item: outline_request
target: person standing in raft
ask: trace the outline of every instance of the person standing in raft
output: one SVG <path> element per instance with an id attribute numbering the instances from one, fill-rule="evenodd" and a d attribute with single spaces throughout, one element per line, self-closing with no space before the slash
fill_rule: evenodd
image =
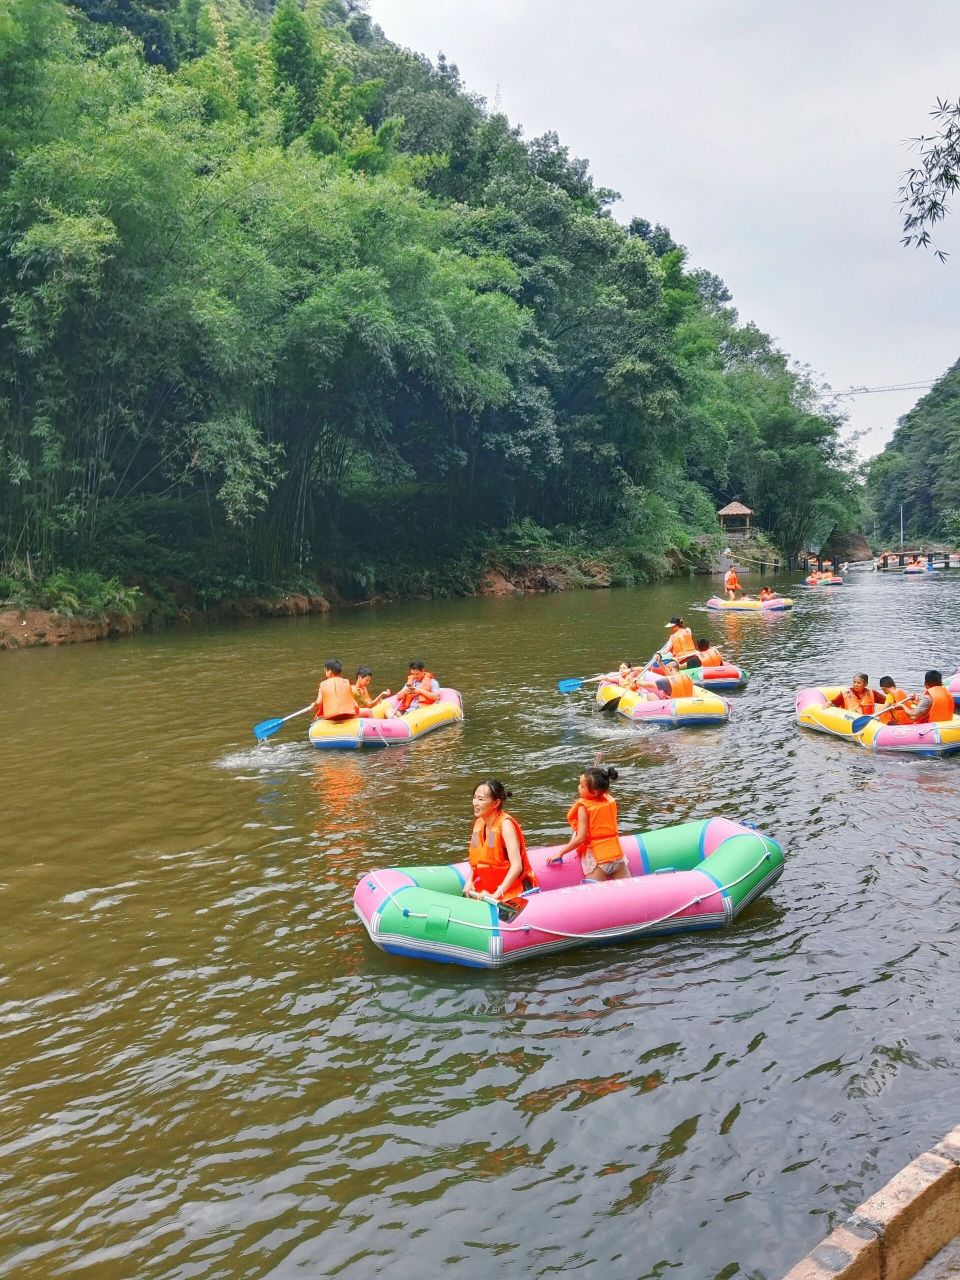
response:
<path id="1" fill-rule="evenodd" d="M 547 860 L 549 864 L 561 863 L 567 853 L 575 850 L 579 853 L 583 875 L 588 879 L 600 882 L 630 877 L 630 873 L 619 843 L 616 800 L 609 794 L 610 783 L 619 775 L 614 767 L 597 767 L 586 770 L 579 778 L 578 798 L 568 812 L 567 819 L 574 832 L 566 844 Z"/>
<path id="2" fill-rule="evenodd" d="M 661 654 L 665 657 L 669 654 L 681 667 L 701 665 L 692 631 L 680 616 L 673 616 L 666 626 L 670 629 L 671 633 L 666 643 L 661 649 Z"/>
<path id="3" fill-rule="evenodd" d="M 724 575 L 724 587 L 727 598 L 733 600 L 737 598 L 738 594 L 742 594 L 743 592 L 735 567 L 731 566 Z"/>
<path id="4" fill-rule="evenodd" d="M 463 890 L 464 896 L 517 906 L 523 892 L 539 887 L 529 860 L 523 833 L 516 819 L 505 811 L 503 806 L 511 794 L 500 780 L 488 779 L 478 785 L 473 792 L 474 821 L 469 850 L 469 874 Z"/>
<path id="5" fill-rule="evenodd" d="M 406 682 L 400 691 L 394 715 L 398 716 L 422 706 L 430 705 L 440 700 L 440 685 L 431 672 L 427 671 L 423 660 L 414 660 L 409 665 L 409 672 Z"/>
<path id="6" fill-rule="evenodd" d="M 930 669 L 924 675 L 925 692 L 919 698 L 915 708 L 901 708 L 907 718 L 907 722 L 920 723 L 947 722 L 953 720 L 955 713 L 953 695 L 943 684 L 943 678 L 941 672 L 935 669 Z"/>
<path id="7" fill-rule="evenodd" d="M 342 676 L 342 666 L 339 660 L 331 659 L 324 663 L 324 680 L 320 683 L 315 704 L 315 719 L 321 718 L 333 721 L 340 721 L 357 716 L 358 710 L 349 681 Z"/>
<path id="8" fill-rule="evenodd" d="M 378 705 L 386 698 L 390 696 L 390 690 L 385 690 L 374 697 L 370 696 L 369 687 L 373 673 L 371 668 L 362 665 L 357 671 L 354 683 L 351 687 L 351 692 L 360 709 L 360 716 L 369 716 L 373 708 Z"/>
<path id="9" fill-rule="evenodd" d="M 855 715 L 872 714 L 878 704 L 882 706 L 885 701 L 885 694 L 869 689 L 869 676 L 865 673 L 859 673 L 854 676 L 850 687 L 831 700 L 831 705 L 846 709 L 855 713 Z"/>
<path id="10" fill-rule="evenodd" d="M 885 694 L 884 701 L 885 705 L 892 707 L 897 703 L 908 701 L 910 696 L 895 685 L 894 679 L 887 674 L 879 682 L 881 691 Z M 908 724 L 912 722 L 905 712 L 905 708 L 899 707 L 886 712 L 877 718 L 882 724 Z"/>

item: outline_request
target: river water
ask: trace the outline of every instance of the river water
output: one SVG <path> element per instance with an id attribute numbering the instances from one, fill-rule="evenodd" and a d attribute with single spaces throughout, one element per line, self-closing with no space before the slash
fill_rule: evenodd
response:
<path id="1" fill-rule="evenodd" d="M 21 1280 L 312 1277 L 471 1280 L 499 1276 L 774 1280 L 826 1233 L 833 1221 L 954 1124 L 960 1115 L 958 762 L 886 758 L 795 728 L 794 689 L 866 671 L 914 688 L 931 662 L 951 672 L 960 653 L 960 578 L 868 575 L 832 592 L 797 589 L 793 615 L 715 618 L 693 610 L 711 591 L 704 579 L 639 589 L 519 599 L 428 602 L 0 655 L 0 902 L 0 1276 Z M 615 789 L 624 832 L 720 813 L 752 820 L 785 846 L 783 879 L 727 931 L 570 953 L 490 974 L 402 960 L 375 951 L 351 910 L 353 884 L 370 867 L 461 858 L 470 829 L 472 784 L 490 773 L 506 778 L 531 844 L 560 840 L 579 773 L 598 753 L 622 770 Z M 464 693 L 466 721 L 405 748 L 321 755 L 306 744 L 304 719 L 290 722 L 267 749 L 252 746 L 251 723 L 307 703 L 327 655 L 375 666 L 375 684 L 396 683 L 415 656 Z M 649 654 L 678 610 L 753 673 L 726 726 L 670 733 L 597 713 L 587 694 L 560 697 L 554 682 Z"/>

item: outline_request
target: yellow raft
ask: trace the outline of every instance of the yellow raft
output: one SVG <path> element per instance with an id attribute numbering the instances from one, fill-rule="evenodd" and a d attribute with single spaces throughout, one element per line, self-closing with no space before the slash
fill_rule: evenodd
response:
<path id="1" fill-rule="evenodd" d="M 921 724 L 885 724 L 878 718 L 871 720 L 857 734 L 853 730 L 853 721 L 863 718 L 857 713 L 831 705 L 832 699 L 842 695 L 842 686 L 820 686 L 800 690 L 796 697 L 797 723 L 802 727 L 848 739 L 873 752 L 895 752 L 924 756 L 944 756 L 960 751 L 960 716 L 954 715 L 953 720 Z"/>
<path id="2" fill-rule="evenodd" d="M 792 598 L 777 596 L 770 600 L 762 602 L 758 599 L 750 597 L 745 597 L 734 600 L 711 597 L 707 602 L 707 609 L 714 610 L 736 612 L 775 613 L 790 610 L 795 606 Z"/>
<path id="3" fill-rule="evenodd" d="M 313 746 L 319 749 L 349 750 L 382 747 L 407 743 L 445 725 L 463 720 L 462 700 L 457 690 L 441 689 L 439 702 L 408 711 L 398 716 L 390 715 L 396 708 L 397 696 L 387 700 L 377 708 L 378 715 L 351 718 L 337 722 L 323 719 L 315 719 L 309 728 L 309 738 Z"/>
<path id="4" fill-rule="evenodd" d="M 724 723 L 729 717 L 729 702 L 710 690 L 700 689 L 692 696 L 661 700 L 653 689 L 628 690 L 615 683 L 601 683 L 597 689 L 596 704 L 603 709 L 615 707 L 618 713 L 635 722 L 664 725 L 675 728 Z"/>

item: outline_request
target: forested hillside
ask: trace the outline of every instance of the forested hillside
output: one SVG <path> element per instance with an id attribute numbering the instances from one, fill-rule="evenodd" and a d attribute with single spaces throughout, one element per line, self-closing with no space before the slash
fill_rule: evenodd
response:
<path id="1" fill-rule="evenodd" d="M 247 583 L 333 576 L 343 592 L 470 589 L 485 555 L 513 547 L 562 547 L 615 558 L 625 574 L 654 575 L 698 534 L 716 535 L 714 508 L 735 496 L 750 504 L 770 537 L 788 554 L 856 511 L 855 487 L 834 417 L 811 379 L 753 325 L 741 324 L 722 280 L 692 268 L 667 229 L 639 218 L 623 226 L 609 212 L 616 198 L 551 133 L 532 140 L 464 89 L 455 66 L 396 48 L 356 6 L 335 0 L 284 1 L 273 11 L 235 1 L 12 0 L 0 20 L 0 560 L 16 575 L 26 563 L 144 579 L 186 577 L 212 596 Z"/>
<path id="2" fill-rule="evenodd" d="M 899 535 L 901 503 L 903 507 L 904 533 L 909 541 L 943 539 L 955 543 L 960 542 L 960 364 L 959 360 L 899 423 L 891 441 L 871 463 L 868 472 L 868 498 L 876 516 L 878 536 L 882 539 L 892 539 Z"/>

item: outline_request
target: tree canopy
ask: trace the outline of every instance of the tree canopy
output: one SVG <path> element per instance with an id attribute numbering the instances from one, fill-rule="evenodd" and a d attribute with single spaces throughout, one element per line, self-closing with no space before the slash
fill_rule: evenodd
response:
<path id="1" fill-rule="evenodd" d="M 628 549 L 642 571 L 656 572 L 667 550 L 716 531 L 715 507 L 740 496 L 788 555 L 856 510 L 855 481 L 840 444 L 840 422 L 809 377 L 754 326 L 741 324 L 723 280 L 690 264 L 667 228 L 638 217 L 624 227 L 610 215 L 615 198 L 551 132 L 532 140 L 464 88 L 455 65 L 397 48 L 353 2 L 283 0 L 275 7 L 232 0 L 85 0 L 10 0 L 0 29 L 0 555 L 124 574 L 250 574 L 266 580 L 336 562 L 361 583 L 384 552 L 412 564 L 514 535 Z"/>

